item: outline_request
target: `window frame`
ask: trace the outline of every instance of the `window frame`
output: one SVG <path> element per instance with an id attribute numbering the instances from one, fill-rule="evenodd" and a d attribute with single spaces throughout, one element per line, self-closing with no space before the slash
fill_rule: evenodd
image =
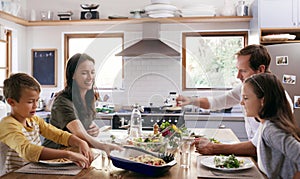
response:
<path id="1" fill-rule="evenodd" d="M 186 62 L 187 58 L 186 49 L 186 38 L 189 37 L 201 37 L 199 36 L 205 37 L 209 37 L 228 36 L 243 36 L 244 38 L 244 47 L 247 46 L 248 42 L 248 31 L 216 31 L 212 32 L 183 32 L 182 35 L 182 76 L 182 91 L 187 91 L 204 90 L 202 91 L 209 90 L 229 90 L 233 88 L 187 88 L 186 83 Z"/>
<path id="2" fill-rule="evenodd" d="M 6 72 L 6 77 L 4 78 L 8 78 L 11 73 L 12 65 L 11 67 L 12 61 L 12 31 L 6 29 L 6 40 L 0 40 L 5 43 L 6 43 L 6 66 L 4 67 L 0 67 L 0 69 L 4 69 Z M 0 86 L 2 89 L 3 87 L 4 86 Z"/>
<path id="3" fill-rule="evenodd" d="M 64 75 L 66 68 L 68 59 L 70 58 L 69 49 L 69 40 L 73 38 L 114 38 L 118 37 L 122 38 L 122 51 L 124 48 L 124 33 L 78 33 L 76 34 L 64 34 Z M 122 79 L 124 79 L 124 58 L 122 58 Z M 98 87 L 99 90 L 114 90 L 114 88 L 104 88 Z M 66 77 L 64 77 L 64 84 L 66 84 Z"/>

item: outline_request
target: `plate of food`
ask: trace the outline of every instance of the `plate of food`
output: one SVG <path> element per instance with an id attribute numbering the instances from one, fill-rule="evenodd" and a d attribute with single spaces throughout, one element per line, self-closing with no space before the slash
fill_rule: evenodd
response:
<path id="1" fill-rule="evenodd" d="M 235 157 L 234 155 L 224 156 L 226 155 L 222 155 L 218 156 L 212 156 L 204 158 L 201 160 L 201 164 L 209 168 L 225 171 L 235 171 L 248 169 L 252 167 L 253 167 L 254 164 L 249 158 L 245 157 Z"/>
<path id="2" fill-rule="evenodd" d="M 65 165 L 75 164 L 74 162 L 68 159 L 64 158 L 60 159 L 56 159 L 48 160 L 40 160 L 38 163 L 46 165 L 56 166 L 60 166 Z"/>
<path id="3" fill-rule="evenodd" d="M 114 166 L 120 168 L 127 170 L 154 177 L 154 176 L 158 176 L 166 172 L 172 167 L 177 164 L 175 159 L 167 163 L 162 159 L 161 159 L 158 154 L 151 152 L 149 152 L 140 148 L 129 146 L 124 146 L 125 149 L 122 151 L 112 151 L 110 155 L 111 160 Z"/>

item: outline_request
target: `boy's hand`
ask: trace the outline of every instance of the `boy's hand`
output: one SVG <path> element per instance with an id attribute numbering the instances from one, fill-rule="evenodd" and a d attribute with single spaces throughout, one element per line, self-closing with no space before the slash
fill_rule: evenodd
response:
<path id="1" fill-rule="evenodd" d="M 69 152 L 69 156 L 68 159 L 72 161 L 78 166 L 84 168 L 88 168 L 91 164 L 91 163 L 88 158 L 83 155 L 82 154 L 70 151 L 67 152 Z"/>
<path id="2" fill-rule="evenodd" d="M 79 152 L 88 159 L 90 163 L 94 160 L 94 156 L 88 144 L 84 141 L 82 141 L 81 143 L 80 141 L 79 148 Z"/>

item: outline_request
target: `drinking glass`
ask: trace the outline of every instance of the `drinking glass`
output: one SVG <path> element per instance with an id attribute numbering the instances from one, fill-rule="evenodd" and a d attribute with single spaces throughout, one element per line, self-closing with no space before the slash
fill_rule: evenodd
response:
<path id="1" fill-rule="evenodd" d="M 185 168 L 190 168 L 191 164 L 191 144 L 194 140 L 194 138 L 192 137 L 187 136 L 183 136 L 181 140 L 180 147 L 179 146 L 180 152 L 180 167 Z"/>

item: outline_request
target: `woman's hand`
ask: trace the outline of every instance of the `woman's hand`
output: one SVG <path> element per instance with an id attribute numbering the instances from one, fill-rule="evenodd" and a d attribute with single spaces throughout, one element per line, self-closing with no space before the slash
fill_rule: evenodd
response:
<path id="1" fill-rule="evenodd" d="M 123 148 L 117 145 L 108 143 L 104 143 L 101 145 L 104 145 L 100 148 L 106 152 L 107 156 L 109 156 L 111 151 L 115 150 L 119 150 L 120 151 L 125 150 Z"/>
<path id="2" fill-rule="evenodd" d="M 96 125 L 98 124 L 95 124 L 94 120 L 91 125 L 90 125 L 88 130 L 87 131 L 88 134 L 94 137 L 97 137 L 99 133 L 100 130 L 98 126 Z"/>
<path id="3" fill-rule="evenodd" d="M 204 154 L 208 155 L 210 154 L 214 154 L 213 150 L 213 146 L 214 144 L 209 141 L 209 139 L 202 137 L 204 138 L 196 138 L 195 140 L 192 144 L 193 146 L 194 144 L 196 148 L 196 152 L 201 153 L 199 154 Z"/>

